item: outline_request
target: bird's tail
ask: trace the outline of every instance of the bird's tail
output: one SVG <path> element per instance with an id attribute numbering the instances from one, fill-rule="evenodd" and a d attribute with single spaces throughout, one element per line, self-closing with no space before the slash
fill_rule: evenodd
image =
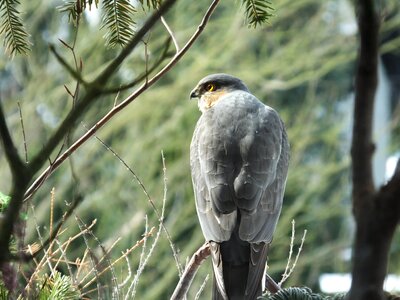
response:
<path id="1" fill-rule="evenodd" d="M 218 287 L 215 276 L 214 274 L 213 290 L 212 299 L 215 300 L 239 300 L 250 299 L 245 296 L 247 277 L 248 267 L 247 265 L 235 266 L 229 266 L 224 263 L 224 283 L 227 293 L 226 291 L 227 296 L 224 297 Z M 261 286 L 260 284 L 259 290 L 260 288 L 260 293 L 257 293 L 257 295 L 261 295 Z M 250 298 L 255 299 L 257 298 Z"/>
<path id="2" fill-rule="evenodd" d="M 255 244 L 250 244 L 240 240 L 234 232 L 231 238 L 228 242 L 224 242 L 220 244 L 212 243 L 211 251 L 213 262 L 214 275 L 213 292 L 212 300 L 255 300 L 262 292 L 262 280 L 266 262 L 268 249 L 268 244 L 263 243 Z"/>

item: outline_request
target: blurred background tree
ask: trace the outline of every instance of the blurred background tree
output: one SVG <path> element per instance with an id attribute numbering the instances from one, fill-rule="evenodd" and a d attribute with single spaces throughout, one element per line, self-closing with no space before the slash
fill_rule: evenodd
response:
<path id="1" fill-rule="evenodd" d="M 269 256 L 269 274 L 278 281 L 286 266 L 291 234 L 291 220 L 296 220 L 296 249 L 305 228 L 308 232 L 301 256 L 292 275 L 285 285 L 304 285 L 318 291 L 320 275 L 324 273 L 345 273 L 351 270 L 349 252 L 352 243 L 353 223 L 351 217 L 349 160 L 351 117 L 351 97 L 357 46 L 357 30 L 351 2 L 344 0 L 304 0 L 298 1 L 276 0 L 270 24 L 254 30 L 245 24 L 242 8 L 227 1 L 221 2 L 202 36 L 174 69 L 97 133 L 137 174 L 158 208 L 162 206 L 164 177 L 161 150 L 165 156 L 167 171 L 167 190 L 165 224 L 179 253 L 181 264 L 204 242 L 195 211 L 189 168 L 189 144 L 199 113 L 196 103 L 188 101 L 190 91 L 201 77 L 211 73 L 224 72 L 242 78 L 254 95 L 279 111 L 287 127 L 292 154 L 284 205 Z M 78 196 L 84 198 L 76 213 L 86 224 L 97 218 L 93 232 L 107 249 L 119 237 L 123 237 L 110 254 L 114 258 L 142 238 L 146 214 L 150 226 L 157 226 L 158 218 L 141 187 L 122 163 L 96 139 L 92 138 L 49 178 L 32 199 L 36 213 L 27 207 L 26 243 L 38 241 L 36 221 L 41 232 L 49 232 L 50 191 L 55 187 L 54 219 L 59 219 L 70 202 Z M 28 157 L 36 152 L 72 106 L 72 101 L 63 85 L 72 90 L 76 83 L 48 50 L 48 44 L 53 43 L 58 51 L 73 64 L 71 53 L 58 39 L 71 43 L 74 38 L 74 25 L 68 22 L 68 14 L 55 12 L 64 2 L 47 1 L 23 1 L 20 8 L 33 45 L 29 57 L 17 56 L 11 61 L 6 54 L 1 54 L 0 82 L 2 103 L 16 144 L 20 153 L 24 151 L 18 103 L 21 107 L 25 128 Z M 178 274 L 168 239 L 163 235 L 141 276 L 136 294 L 139 299 L 165 299 L 170 296 L 178 280 Z M 83 14 L 74 51 L 83 62 L 85 78 L 94 78 L 100 67 L 115 56 L 116 50 L 104 47 L 104 29 L 99 30 L 99 12 L 95 8 Z M 130 81 L 141 73 L 146 63 L 154 61 L 160 56 L 165 40 L 164 29 L 160 23 L 146 36 L 144 41 L 125 62 L 113 79 L 116 86 Z M 381 1 L 382 23 L 382 56 L 391 58 L 389 65 L 400 64 L 400 17 L 398 0 Z M 204 14 L 204 2 L 179 1 L 165 17 L 181 44 L 191 35 Z M 129 91 L 120 91 L 118 96 L 103 97 L 70 136 L 70 141 L 79 136 L 117 101 L 128 95 Z M 3 152 L 0 152 L 0 191 L 6 193 L 10 188 L 10 175 Z M 212 271 L 209 264 L 199 270 L 189 294 L 189 299 L 194 298 L 204 279 Z M 389 272 L 399 273 L 400 261 L 398 236 L 393 244 Z M 386 130 L 399 132 L 398 95 L 392 88 L 397 107 L 386 124 Z M 68 256 L 71 261 L 82 256 L 86 246 L 81 242 L 72 242 Z M 115 267 L 117 278 L 121 280 L 129 273 L 127 266 L 122 264 Z M 65 240 L 77 230 L 76 220 L 67 223 L 68 232 L 59 238 Z M 394 154 L 399 137 L 393 136 L 385 154 Z M 132 268 L 139 264 L 140 255 L 138 250 L 128 257 Z M 202 297 L 209 298 L 210 284 L 209 280 Z M 95 242 L 91 247 L 100 253 L 100 248 Z M 60 265 L 61 272 L 67 273 L 66 266 Z M 142 17 L 148 12 L 138 12 Z"/>

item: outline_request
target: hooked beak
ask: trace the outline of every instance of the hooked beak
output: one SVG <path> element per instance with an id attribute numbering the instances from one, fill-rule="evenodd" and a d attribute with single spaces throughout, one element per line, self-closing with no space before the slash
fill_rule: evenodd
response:
<path id="1" fill-rule="evenodd" d="M 199 95 L 199 91 L 197 87 L 191 91 L 190 96 L 190 100 L 194 98 L 199 98 L 200 94 Z"/>

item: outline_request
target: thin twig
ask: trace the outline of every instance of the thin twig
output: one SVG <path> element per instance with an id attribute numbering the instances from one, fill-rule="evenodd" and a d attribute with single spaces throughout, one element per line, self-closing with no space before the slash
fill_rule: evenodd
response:
<path id="1" fill-rule="evenodd" d="M 285 275 L 287 276 L 281 276 L 283 277 L 281 281 L 280 281 L 278 285 L 281 286 L 290 276 L 293 272 L 297 264 L 298 259 L 302 250 L 305 241 L 306 233 L 307 235 L 307 230 L 304 230 L 300 245 L 297 252 L 295 259 L 292 265 L 289 270 L 289 272 Z"/>
<path id="2" fill-rule="evenodd" d="M 280 282 L 277 284 L 280 286 L 284 283 L 289 276 L 288 274 L 289 272 L 291 262 L 291 258 L 293 253 L 294 242 L 295 236 L 295 221 L 293 218 L 292 223 L 292 232 L 290 242 L 290 248 L 287 262 L 284 273 L 282 274 L 282 278 Z"/>
<path id="3" fill-rule="evenodd" d="M 88 238 L 87 239 L 88 230 L 87 226 L 83 224 L 83 226 L 80 222 L 76 216 L 76 218 L 77 222 L 80 229 L 80 231 L 84 232 L 82 236 L 84 240 L 86 247 L 89 251 L 89 258 L 90 258 L 93 269 L 92 269 L 95 275 L 94 280 L 96 280 L 97 296 L 102 299 L 102 295 L 101 291 L 102 291 L 100 282 L 99 277 L 99 270 L 97 269 L 98 265 L 96 262 L 96 258 L 91 248 L 90 249 Z"/>
<path id="4" fill-rule="evenodd" d="M 63 246 L 57 238 L 55 240 L 56 244 L 57 242 L 58 247 L 60 250 L 60 256 L 55 265 L 54 268 L 55 269 L 57 270 L 58 264 L 62 262 L 63 262 L 66 264 L 69 274 L 70 278 L 71 278 L 73 283 L 76 284 L 76 279 L 72 270 L 71 266 L 71 262 L 68 260 L 66 252 L 66 249 L 63 249 Z M 68 242 L 67 247 L 69 244 Z M 62 260 L 63 258 L 64 260 L 64 261 Z"/>
<path id="5" fill-rule="evenodd" d="M 82 83 L 85 87 L 89 86 L 89 83 L 83 79 L 82 74 L 78 71 L 76 71 L 73 67 L 69 65 L 63 57 L 59 54 L 54 46 L 55 45 L 50 45 L 49 48 L 50 50 L 56 58 L 59 63 L 69 72 L 72 77 L 80 83 Z"/>
<path id="6" fill-rule="evenodd" d="M 145 217 L 145 231 L 144 238 L 145 238 L 143 243 L 138 266 L 137 272 L 141 265 L 142 265 L 145 258 L 146 249 L 147 241 L 148 223 L 148 219 L 146 214 Z M 132 299 L 134 298 L 135 290 L 134 292 L 135 284 L 135 279 L 134 277 L 127 291 L 126 292 L 125 300 Z M 129 296 L 131 293 L 133 297 L 129 298 Z"/>
<path id="7" fill-rule="evenodd" d="M 167 184 L 166 171 L 165 158 L 163 152 L 161 152 L 162 158 L 164 178 L 164 191 L 162 211 L 161 215 L 153 200 L 147 190 L 144 184 L 138 176 L 134 171 L 122 158 L 122 157 L 101 139 L 96 135 L 93 136 L 109 151 L 120 161 L 133 176 L 141 188 L 148 200 L 157 216 L 170 244 L 170 248 L 171 248 L 178 271 L 180 277 L 183 273 L 183 269 L 180 263 L 178 252 L 175 247 L 172 241 L 172 238 L 168 230 L 165 226 L 163 222 L 164 216 L 164 212 L 167 190 Z"/>
<path id="8" fill-rule="evenodd" d="M 0 263 L 10 259 L 11 254 L 8 248 L 14 225 L 17 219 L 24 199 L 31 197 L 38 187 L 37 183 L 42 183 L 44 177 L 48 176 L 53 168 L 51 165 L 47 169 L 34 183 L 31 190 L 28 183 L 32 181 L 34 175 L 42 168 L 52 153 L 74 126 L 76 122 L 85 112 L 99 97 L 101 93 L 100 87 L 104 86 L 126 58 L 139 43 L 148 31 L 154 26 L 161 16 L 167 12 L 177 0 L 165 0 L 159 7 L 146 21 L 115 59 L 114 58 L 95 80 L 89 84 L 86 93 L 73 109 L 71 110 L 47 141 L 42 148 L 31 160 L 28 166 L 24 164 L 20 158 L 12 140 L 6 122 L 2 107 L 0 106 L 0 135 L 5 151 L 6 157 L 10 167 L 13 178 L 13 184 L 11 194 L 12 199 L 5 213 L 0 232 Z M 51 50 L 62 63 L 65 62 L 62 57 L 58 55 L 53 46 L 49 46 Z M 72 71 L 68 64 L 64 66 L 69 70 Z M 64 161 L 68 155 L 61 161 Z"/>
<path id="9" fill-rule="evenodd" d="M 54 187 L 53 187 L 50 193 L 51 194 L 50 199 L 50 213 L 49 230 L 49 236 L 53 236 L 53 223 L 54 207 L 55 189 Z M 49 247 L 49 250 L 51 256 L 51 247 Z"/>
<path id="10" fill-rule="evenodd" d="M 162 53 L 159 58 L 155 61 L 151 67 L 149 67 L 147 72 L 144 72 L 136 78 L 131 82 L 126 84 L 121 85 L 117 87 L 111 87 L 103 89 L 102 90 L 102 94 L 111 94 L 119 92 L 133 87 L 140 83 L 147 78 L 149 74 L 150 74 L 159 67 L 162 62 L 167 58 L 168 58 L 174 55 L 169 52 L 168 52 L 170 44 L 171 38 L 168 38 L 164 44 L 165 44 L 164 49 Z"/>
<path id="11" fill-rule="evenodd" d="M 209 274 L 207 274 L 203 282 L 195 296 L 195 300 L 201 299 L 200 298 L 201 295 L 204 290 L 209 278 Z"/>
<path id="12" fill-rule="evenodd" d="M 111 281 L 113 285 L 112 288 L 112 299 L 119 299 L 119 295 L 118 284 L 113 266 L 110 259 L 109 254 L 112 249 L 117 243 L 120 239 L 118 238 L 111 247 L 107 251 L 95 234 L 94 234 L 92 230 L 87 230 L 88 234 L 93 238 L 102 251 L 103 255 L 99 261 L 97 263 L 96 267 L 99 266 L 102 261 L 105 260 L 107 267 L 110 271 L 111 275 Z M 77 215 L 76 218 L 80 223 L 82 227 L 86 227 L 86 225 Z M 103 269 L 100 273 L 104 273 Z"/>
<path id="13" fill-rule="evenodd" d="M 69 209 L 64 213 L 62 218 L 54 229 L 53 234 L 48 237 L 46 241 L 44 241 L 40 249 L 32 255 L 28 254 L 20 254 L 16 256 L 15 255 L 10 257 L 10 259 L 15 260 L 29 261 L 30 260 L 36 255 L 44 248 L 48 246 L 58 234 L 62 226 L 65 222 L 72 214 L 73 212 L 76 208 L 81 202 L 83 198 L 81 195 L 77 195 L 73 202 L 70 205 Z"/>
<path id="14" fill-rule="evenodd" d="M 17 103 L 19 109 L 20 121 L 22 130 L 23 138 L 24 147 L 25 159 L 25 163 L 28 163 L 28 155 L 27 146 L 26 135 L 24 125 L 22 113 L 22 109 L 19 100 Z"/>
<path id="15" fill-rule="evenodd" d="M 128 275 L 124 280 L 124 281 L 120 283 L 118 287 L 121 289 L 122 288 L 128 283 L 132 275 L 131 266 L 129 260 L 130 259 L 126 256 L 125 258 L 127 266 L 128 271 Z"/>
<path id="16" fill-rule="evenodd" d="M 81 273 L 83 268 L 87 263 L 85 263 L 86 258 L 88 253 L 89 253 L 89 250 L 87 249 L 86 248 L 84 254 L 82 258 L 79 262 L 79 266 L 76 274 L 76 278 L 78 279 L 80 274 Z"/>
<path id="17" fill-rule="evenodd" d="M 164 188 L 164 192 L 162 204 L 161 215 L 159 219 L 159 225 L 157 233 L 155 238 L 144 261 L 143 262 L 139 267 L 135 276 L 134 284 L 132 294 L 132 298 L 134 298 L 135 294 L 134 295 L 139 278 L 152 254 L 154 251 L 159 239 L 160 238 L 162 229 L 166 230 L 163 222 L 164 218 L 165 211 L 165 207 L 167 196 L 167 180 L 166 171 L 165 158 L 163 154 L 163 152 L 161 152 L 163 164 L 163 168 Z M 175 255 L 176 253 L 174 252 L 174 256 L 176 260 L 178 268 L 178 272 L 180 266 L 178 258 Z"/>
<path id="18" fill-rule="evenodd" d="M 134 299 L 135 297 L 137 284 L 138 284 L 140 276 L 144 267 L 145 263 L 145 257 L 147 241 L 147 238 L 145 238 L 143 244 L 141 253 L 137 270 L 135 275 L 126 293 L 126 295 L 125 299 Z M 144 237 L 148 236 L 147 235 L 148 229 L 148 218 L 146 214 L 145 219 L 145 232 Z"/>
<path id="19" fill-rule="evenodd" d="M 166 21 L 164 17 L 162 15 L 161 20 L 162 24 L 163 24 L 171 38 L 174 44 L 176 52 L 177 54 L 180 50 L 180 48 L 176 38 L 173 32 Z"/>
<path id="20" fill-rule="evenodd" d="M 178 272 L 179 276 L 182 276 L 183 272 L 183 269 L 180 263 L 178 252 L 176 249 L 171 236 L 164 224 L 164 215 L 165 203 L 167 195 L 167 185 L 166 168 L 165 159 L 163 151 L 161 151 L 163 168 L 164 180 L 164 185 L 163 208 L 160 220 L 160 223 L 163 227 L 170 245 Z"/>
<path id="21" fill-rule="evenodd" d="M 40 262 L 38 263 L 35 259 L 34 261 L 36 265 L 35 269 L 33 273 L 30 277 L 30 278 L 25 287 L 25 291 L 26 290 L 33 284 L 34 279 L 41 269 L 43 265 L 47 262 L 49 264 L 49 268 L 53 274 L 52 266 L 51 263 L 48 258 L 47 251 L 43 246 L 43 240 L 42 236 L 40 232 L 40 228 L 38 224 L 33 204 L 31 204 L 32 216 L 35 226 L 36 231 L 38 235 L 38 238 L 42 246 L 40 250 L 36 250 L 36 253 L 32 248 L 31 250 L 31 245 L 28 245 L 29 252 L 31 253 L 32 257 L 35 257 L 38 252 L 43 249 L 44 253 L 44 254 Z"/>
<path id="22" fill-rule="evenodd" d="M 132 247 L 125 251 L 125 253 L 117 259 L 111 264 L 113 266 L 119 262 L 122 259 L 128 255 L 137 248 L 141 245 L 142 245 L 146 237 L 153 235 L 155 228 L 156 227 L 152 227 L 150 231 L 148 232 L 147 236 L 136 242 L 136 244 L 132 246 Z M 92 284 L 96 279 L 107 271 L 109 270 L 109 266 L 108 266 L 99 273 L 97 273 L 97 276 L 85 284 L 82 288 L 82 289 L 86 288 Z"/>

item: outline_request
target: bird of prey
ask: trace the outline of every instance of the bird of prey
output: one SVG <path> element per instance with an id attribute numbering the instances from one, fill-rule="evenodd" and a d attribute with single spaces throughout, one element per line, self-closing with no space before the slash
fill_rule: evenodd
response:
<path id="1" fill-rule="evenodd" d="M 281 210 L 288 169 L 289 153 L 289 145 L 283 122 L 276 111 L 258 100 L 240 79 L 226 74 L 213 74 L 201 79 L 191 93 L 190 98 L 198 98 L 198 105 L 202 114 L 197 123 L 190 147 L 190 164 L 197 212 L 203 234 L 210 245 L 214 276 L 213 299 L 248 300 L 256 299 L 262 292 L 262 285 L 268 250 Z"/>

